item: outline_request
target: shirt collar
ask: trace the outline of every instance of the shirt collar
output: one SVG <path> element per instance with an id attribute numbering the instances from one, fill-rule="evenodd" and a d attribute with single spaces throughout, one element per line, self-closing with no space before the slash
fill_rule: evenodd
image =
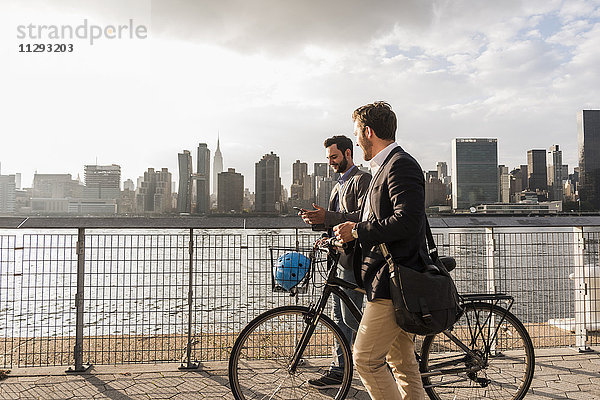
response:
<path id="1" fill-rule="evenodd" d="M 400 146 L 395 142 L 393 142 L 387 146 L 374 156 L 370 161 L 370 165 L 373 176 L 376 174 L 379 169 L 393 149 Z"/>
<path id="2" fill-rule="evenodd" d="M 349 178 L 350 173 L 352 172 L 354 168 L 358 168 L 354 165 L 346 171 L 338 180 L 338 183 L 339 181 L 340 185 L 344 185 L 344 184 Z"/>

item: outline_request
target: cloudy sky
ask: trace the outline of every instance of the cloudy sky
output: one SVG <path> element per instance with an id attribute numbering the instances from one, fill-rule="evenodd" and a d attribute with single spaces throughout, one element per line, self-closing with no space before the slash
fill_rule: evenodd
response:
<path id="1" fill-rule="evenodd" d="M 280 0 L 162 1 L 22 1 L 0 0 L 0 161 L 3 174 L 22 172 L 24 186 L 30 186 L 34 172 L 83 174 L 83 164 L 121 164 L 123 179 L 136 179 L 149 167 L 167 167 L 177 178 L 177 153 L 185 149 L 194 152 L 199 142 L 207 142 L 213 153 L 219 133 L 225 168 L 234 168 L 245 175 L 245 186 L 254 189 L 254 163 L 271 150 L 281 157 L 282 181 L 289 188 L 291 164 L 297 159 L 311 163 L 325 161 L 322 140 L 334 134 L 352 135 L 351 113 L 357 106 L 377 100 L 388 100 L 398 115 L 397 142 L 418 159 L 425 170 L 434 169 L 437 161 L 451 162 L 451 140 L 456 137 L 498 137 L 500 163 L 512 167 L 525 163 L 527 149 L 546 149 L 558 143 L 571 170 L 577 161 L 576 113 L 581 109 L 600 109 L 600 0 L 406 1 L 284 1 Z M 101 26 L 129 24 L 148 26 L 148 38 L 99 39 L 91 46 L 88 39 L 17 38 L 19 25 L 96 25 Z M 19 44 L 48 43 L 73 43 L 73 53 L 19 53 Z M 355 159 L 362 162 L 362 154 L 358 148 Z"/>

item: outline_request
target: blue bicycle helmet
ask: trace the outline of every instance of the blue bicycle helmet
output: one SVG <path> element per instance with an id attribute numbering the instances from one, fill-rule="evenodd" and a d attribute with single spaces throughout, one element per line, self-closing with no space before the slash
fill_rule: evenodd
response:
<path id="1" fill-rule="evenodd" d="M 305 276 L 309 269 L 310 263 L 310 259 L 301 253 L 295 252 L 287 252 L 278 258 L 276 263 L 273 267 L 273 274 L 276 284 L 285 290 L 288 291 L 296 286 Z"/>

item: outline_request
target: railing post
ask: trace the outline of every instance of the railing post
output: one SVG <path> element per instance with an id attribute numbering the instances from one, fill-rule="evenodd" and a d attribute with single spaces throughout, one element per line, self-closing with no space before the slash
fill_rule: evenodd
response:
<path id="1" fill-rule="evenodd" d="M 574 271 L 572 275 L 575 287 L 575 326 L 576 346 L 580 352 L 585 352 L 590 351 L 587 341 L 587 317 L 586 300 L 588 302 L 586 277 L 584 252 L 585 248 L 584 234 L 583 227 L 573 227 L 574 243 L 573 253 L 574 255 Z"/>
<path id="2" fill-rule="evenodd" d="M 192 342 L 193 311 L 193 290 L 194 252 L 194 233 L 193 228 L 190 228 L 189 234 L 190 236 L 188 245 L 189 257 L 189 265 L 188 288 L 188 330 L 186 352 L 186 364 L 182 363 L 178 369 L 197 369 L 200 364 L 191 362 Z"/>
<path id="3" fill-rule="evenodd" d="M 84 317 L 84 295 L 85 273 L 85 228 L 78 228 L 78 237 L 76 245 L 77 261 L 77 289 L 75 297 L 76 317 L 76 334 L 74 350 L 74 366 L 69 368 L 66 372 L 74 373 L 83 372 L 89 369 L 92 365 L 83 365 L 83 339 Z"/>
<path id="4" fill-rule="evenodd" d="M 494 236 L 494 232 L 492 227 L 486 227 L 485 230 L 486 267 L 485 275 L 486 289 L 487 293 L 494 294 L 496 293 L 495 276 L 495 259 L 494 254 L 496 249 Z M 490 316 L 490 326 L 495 326 L 495 317 L 492 313 Z M 492 351 L 496 351 L 496 341 L 490 345 Z"/>
<path id="5" fill-rule="evenodd" d="M 495 256 L 494 258 L 495 247 L 494 232 L 492 227 L 486 227 L 485 230 L 486 267 L 485 280 L 486 278 L 486 292 L 492 294 L 496 293 L 495 276 Z"/>

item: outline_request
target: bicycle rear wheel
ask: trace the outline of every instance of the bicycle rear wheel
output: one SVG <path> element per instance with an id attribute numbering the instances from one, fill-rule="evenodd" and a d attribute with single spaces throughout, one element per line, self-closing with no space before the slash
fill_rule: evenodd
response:
<path id="1" fill-rule="evenodd" d="M 477 361 L 453 342 L 443 333 L 426 337 L 422 343 L 420 368 L 422 373 L 428 374 L 422 379 L 425 389 L 430 398 L 434 400 L 492 399 L 513 400 L 521 400 L 526 394 L 532 381 L 534 370 L 534 350 L 530 337 L 522 323 L 512 314 L 502 308 L 489 303 L 478 302 L 464 304 L 464 316 L 453 326 L 452 333 L 484 361 L 482 365 L 478 365 Z"/>
<path id="2" fill-rule="evenodd" d="M 248 324 L 237 339 L 233 347 L 229 362 L 229 381 L 234 397 L 239 400 L 254 399 L 344 399 L 351 385 L 352 375 L 352 364 L 350 348 L 341 331 L 329 317 L 321 315 L 303 353 L 299 364 L 294 372 L 290 372 L 288 368 L 300 339 L 310 320 L 308 308 L 299 306 L 286 306 L 270 310 L 260 315 Z M 341 342 L 345 368 L 341 385 L 334 388 L 320 391 L 310 386 L 306 381 L 321 377 L 329 368 L 332 357 L 334 340 Z"/>

